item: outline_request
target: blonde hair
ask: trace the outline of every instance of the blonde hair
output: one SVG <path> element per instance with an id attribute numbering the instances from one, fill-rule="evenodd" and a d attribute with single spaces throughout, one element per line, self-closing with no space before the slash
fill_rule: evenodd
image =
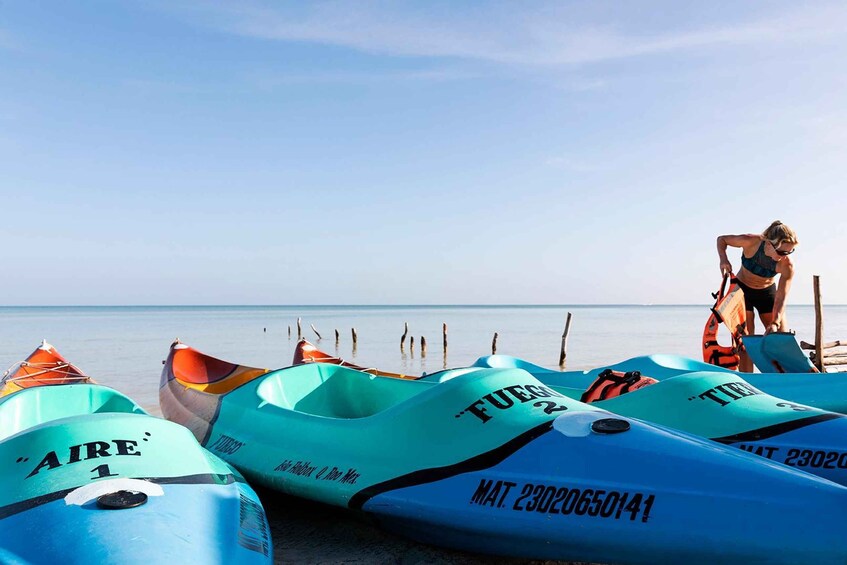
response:
<path id="1" fill-rule="evenodd" d="M 796 245 L 800 243 L 795 233 L 791 228 L 780 221 L 776 220 L 762 233 L 762 237 L 768 240 L 776 246 L 784 242 Z"/>

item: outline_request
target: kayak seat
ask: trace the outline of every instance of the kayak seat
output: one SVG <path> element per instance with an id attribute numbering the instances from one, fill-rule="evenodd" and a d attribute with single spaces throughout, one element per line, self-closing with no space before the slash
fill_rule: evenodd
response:
<path id="1" fill-rule="evenodd" d="M 0 440 L 7 438 L 20 432 L 48 421 L 75 416 L 99 413 L 135 413 L 144 414 L 143 410 L 128 397 L 105 386 L 84 384 L 49 387 L 37 387 L 24 389 L 4 398 L 0 405 Z"/>
<path id="2" fill-rule="evenodd" d="M 422 382 L 419 386 L 409 386 L 411 381 L 375 376 L 337 365 L 316 363 L 287 368 L 270 374 L 261 381 L 256 392 L 264 402 L 277 407 L 313 415 L 343 419 L 354 419 L 372 416 L 414 396 L 428 385 Z"/>

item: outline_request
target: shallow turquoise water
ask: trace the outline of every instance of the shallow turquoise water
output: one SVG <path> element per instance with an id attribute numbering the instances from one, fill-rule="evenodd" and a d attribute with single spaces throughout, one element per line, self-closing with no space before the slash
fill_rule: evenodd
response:
<path id="1" fill-rule="evenodd" d="M 220 358 L 244 364 L 272 368 L 290 365 L 296 340 L 296 321 L 301 316 L 304 336 L 324 350 L 363 365 L 414 374 L 470 364 L 478 357 L 490 353 L 493 334 L 498 331 L 498 353 L 516 355 L 545 366 L 556 367 L 566 313 L 574 313 L 568 343 L 567 369 L 585 369 L 649 353 L 670 353 L 699 358 L 702 329 L 709 314 L 708 306 L 561 306 L 219 306 L 105 307 L 0 307 L 0 364 L 2 370 L 27 356 L 45 338 L 68 359 L 100 382 L 123 391 L 145 407 L 157 413 L 160 367 L 174 338 Z M 814 312 L 812 306 L 788 306 L 789 321 L 800 339 L 812 342 L 814 338 Z M 825 338 L 829 340 L 847 338 L 847 306 L 825 306 Z M 399 347 L 404 321 L 409 323 L 409 335 L 415 338 L 414 351 L 407 342 L 404 354 Z M 448 324 L 448 347 L 446 360 L 442 348 L 442 323 Z M 355 353 L 352 348 L 351 328 L 356 328 L 359 342 Z M 428 346 L 427 356 L 421 356 L 420 338 L 425 336 Z M 324 338 L 319 341 L 309 325 L 313 323 Z M 336 349 L 334 330 L 340 331 L 340 341 Z"/>

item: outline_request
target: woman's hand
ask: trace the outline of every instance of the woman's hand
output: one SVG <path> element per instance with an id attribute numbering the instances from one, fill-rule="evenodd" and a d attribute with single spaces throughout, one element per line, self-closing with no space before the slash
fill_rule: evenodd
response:
<path id="1" fill-rule="evenodd" d="M 720 270 L 722 275 L 731 275 L 732 273 L 732 266 L 730 262 L 728 261 L 721 261 L 720 264 Z"/>
<path id="2" fill-rule="evenodd" d="M 768 324 L 765 329 L 765 335 L 767 335 L 771 333 L 774 333 L 779 331 L 779 324 L 774 322 L 769 324 Z"/>

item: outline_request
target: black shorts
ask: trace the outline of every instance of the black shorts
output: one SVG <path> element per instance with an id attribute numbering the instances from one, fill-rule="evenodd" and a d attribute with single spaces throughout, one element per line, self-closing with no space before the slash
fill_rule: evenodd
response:
<path id="1" fill-rule="evenodd" d="M 773 312 L 776 293 L 776 284 L 773 284 L 763 289 L 753 289 L 736 280 L 736 282 L 743 292 L 745 299 L 745 304 L 747 312 L 753 312 L 754 308 L 758 311 L 760 315 L 765 314 L 769 314 Z"/>

